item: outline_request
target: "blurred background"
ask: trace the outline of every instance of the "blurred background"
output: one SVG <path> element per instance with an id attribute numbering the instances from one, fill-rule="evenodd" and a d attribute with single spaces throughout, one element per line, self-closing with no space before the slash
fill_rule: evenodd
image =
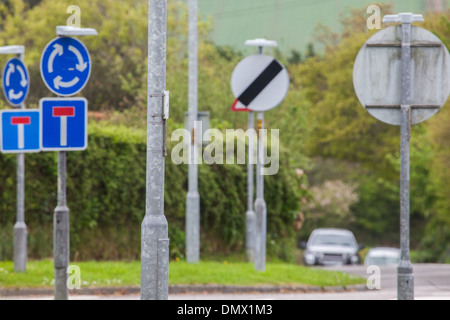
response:
<path id="1" fill-rule="evenodd" d="M 370 116 L 357 100 L 352 83 L 353 64 L 360 47 L 378 30 L 368 30 L 366 22 L 370 15 L 366 12 L 368 5 L 379 4 L 382 15 L 407 11 L 424 14 L 425 20 L 420 26 L 432 31 L 448 46 L 450 42 L 450 1 L 416 0 L 383 1 L 331 0 L 199 0 L 199 110 L 211 112 L 211 128 L 226 129 L 247 128 L 247 113 L 230 111 L 234 99 L 230 85 L 231 74 L 239 61 L 256 50 L 243 45 L 246 39 L 263 38 L 278 41 L 278 48 L 265 50 L 285 64 L 291 79 L 289 94 L 281 105 L 265 114 L 267 129 L 280 129 L 280 170 L 277 175 L 265 177 L 265 197 L 268 215 L 267 251 L 268 259 L 302 263 L 298 242 L 307 239 L 312 230 L 319 227 L 338 227 L 352 230 L 359 243 L 364 243 L 367 249 L 376 246 L 399 246 L 399 128 L 385 124 Z M 39 65 L 41 54 L 47 43 L 54 38 L 56 25 L 66 25 L 68 5 L 77 4 L 81 9 L 81 27 L 97 28 L 99 36 L 82 39 L 92 58 L 92 73 L 89 83 L 81 94 L 89 100 L 89 146 L 87 151 L 68 153 L 68 204 L 71 214 L 71 261 L 88 260 L 140 259 L 140 227 L 145 211 L 145 186 L 148 0 L 28 0 L 3 0 L 0 4 L 0 45 L 26 45 L 25 61 L 30 71 L 31 87 L 26 108 L 38 108 L 39 98 L 52 96 L 41 79 Z M 437 115 L 412 129 L 411 150 L 411 245 L 413 262 L 450 262 L 450 154 L 450 110 L 447 103 Z M 201 257 L 230 256 L 245 259 L 246 165 L 204 165 L 199 166 L 199 189 L 201 200 Z M 26 155 L 26 222 L 29 230 L 29 258 L 51 257 L 53 248 L 53 212 L 56 202 L 57 161 L 55 152 Z M 167 88 L 171 96 L 169 135 L 174 129 L 183 127 L 188 95 L 187 1 L 168 0 Z M 187 186 L 187 165 L 176 165 L 166 158 L 165 213 L 169 223 L 170 257 L 183 259 L 185 254 L 185 201 Z M 0 260 L 11 260 L 13 253 L 13 228 L 16 212 L 15 155 L 0 154 Z M 5 100 L 0 98 L 0 108 L 9 108 Z M 8 57 L 0 57 L 0 65 L 4 66 Z"/>

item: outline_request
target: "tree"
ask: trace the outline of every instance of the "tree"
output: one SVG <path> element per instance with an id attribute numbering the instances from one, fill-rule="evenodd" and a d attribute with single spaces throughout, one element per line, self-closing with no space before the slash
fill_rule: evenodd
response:
<path id="1" fill-rule="evenodd" d="M 288 59 L 289 64 L 294 65 L 294 64 L 298 64 L 302 62 L 303 62 L 303 60 L 301 52 L 297 50 L 293 49 L 292 49 L 290 53 L 290 57 Z"/>
<path id="2" fill-rule="evenodd" d="M 364 43 L 376 31 L 368 31 L 366 25 L 367 13 L 355 10 L 343 19 L 344 32 L 339 36 L 324 28 L 320 28 L 318 37 L 325 45 L 325 53 L 322 58 L 316 57 L 308 60 L 294 70 L 294 76 L 302 85 L 302 89 L 310 106 L 307 123 L 311 127 L 305 144 L 307 156 L 333 160 L 331 164 L 322 164 L 314 158 L 311 162 L 312 170 L 328 172 L 338 163 L 362 164 L 361 168 L 356 166 L 352 175 L 341 172 L 332 178 L 358 185 L 355 191 L 359 196 L 359 200 L 350 207 L 355 220 L 349 225 L 372 241 L 382 239 L 385 243 L 394 244 L 398 239 L 400 147 L 399 139 L 400 135 L 399 127 L 387 125 L 370 116 L 360 104 L 354 91 L 352 74 L 354 62 L 357 54 Z M 443 129 L 439 135 L 443 141 L 448 135 L 447 129 L 439 128 L 430 121 L 413 127 L 411 145 L 411 224 L 414 231 L 411 238 L 413 244 L 420 242 L 424 234 L 424 227 L 427 217 L 433 216 L 435 210 L 436 190 L 441 188 L 439 192 L 442 202 L 440 221 L 447 217 L 450 207 L 446 198 L 450 190 L 443 186 L 447 179 L 436 178 L 445 174 L 450 163 L 441 162 L 432 167 L 437 159 L 430 144 L 429 128 L 433 128 L 430 133 Z M 449 35 L 448 18 L 425 17 L 430 21 L 432 31 L 439 30 L 445 38 Z M 436 143 L 436 148 L 448 158 L 446 143 Z M 323 181 L 316 183 L 312 177 L 312 189 L 319 187 Z M 449 237 L 442 232 L 440 246 Z M 448 128 L 448 119 L 442 116 L 441 121 L 447 122 L 444 128 Z M 388 8 L 384 8 L 382 12 L 389 12 Z M 342 167 L 336 167 L 336 172 Z"/>
<path id="3" fill-rule="evenodd" d="M 319 186 L 313 186 L 310 190 L 312 195 L 312 199 L 306 207 L 310 214 L 310 218 L 314 220 L 316 225 L 335 227 L 341 226 L 345 226 L 354 221 L 354 216 L 351 210 L 351 206 L 359 200 L 358 194 L 356 192 L 356 186 L 354 185 L 347 184 L 340 180 L 328 180 Z"/>
<path id="4" fill-rule="evenodd" d="M 305 55 L 306 59 L 312 58 L 316 56 L 316 53 L 314 48 L 314 44 L 312 43 L 308 43 L 306 53 Z"/>

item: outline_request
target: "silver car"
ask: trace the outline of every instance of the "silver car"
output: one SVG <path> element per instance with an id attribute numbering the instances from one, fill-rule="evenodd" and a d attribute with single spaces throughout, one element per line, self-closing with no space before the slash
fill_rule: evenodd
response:
<path id="1" fill-rule="evenodd" d="M 395 266 L 399 264 L 400 260 L 400 250 L 396 248 L 386 247 L 377 247 L 369 250 L 365 258 L 364 263 L 366 266 L 373 265 L 386 265 Z"/>
<path id="2" fill-rule="evenodd" d="M 353 233 L 349 230 L 332 228 L 320 228 L 313 231 L 310 236 L 307 243 L 304 242 L 300 243 L 300 247 L 304 249 L 303 260 L 305 265 L 325 265 L 348 264 L 356 264 L 360 263 L 359 251 L 364 247 L 358 245 Z"/>

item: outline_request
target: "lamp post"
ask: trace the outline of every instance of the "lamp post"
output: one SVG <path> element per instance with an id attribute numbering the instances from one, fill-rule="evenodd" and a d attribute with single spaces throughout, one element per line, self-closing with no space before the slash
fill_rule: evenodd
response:
<path id="1" fill-rule="evenodd" d="M 165 151 L 166 122 L 168 115 L 168 94 L 165 90 L 166 86 L 166 48 L 167 26 L 167 0 L 149 0 L 148 41 L 148 74 L 147 129 L 147 151 L 146 174 L 146 212 L 141 227 L 141 300 L 168 300 L 169 251 L 168 224 L 164 212 Z"/>
<path id="2" fill-rule="evenodd" d="M 198 26 L 197 28 L 198 20 L 197 14 L 198 10 L 198 5 L 197 0 L 189 0 L 189 59 L 188 105 L 188 126 L 187 128 L 192 136 L 190 158 L 188 170 L 188 189 L 186 201 L 186 259 L 188 263 L 198 263 L 200 254 L 200 196 L 198 190 L 198 165 L 197 163 L 198 151 L 197 147 L 202 145 L 196 142 L 194 137 L 198 136 L 195 132 L 195 123 L 198 119 Z"/>

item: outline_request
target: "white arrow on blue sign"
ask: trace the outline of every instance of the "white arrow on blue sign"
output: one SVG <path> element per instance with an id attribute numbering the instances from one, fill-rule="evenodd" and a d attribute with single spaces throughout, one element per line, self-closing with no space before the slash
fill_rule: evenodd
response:
<path id="1" fill-rule="evenodd" d="M 19 110 L 3 110 L 0 112 L 1 122 L 1 152 L 6 153 L 15 153 L 36 152 L 40 151 L 39 135 L 40 133 L 40 112 L 36 109 L 21 109 Z"/>
<path id="2" fill-rule="evenodd" d="M 85 98 L 44 98 L 40 100 L 41 124 L 40 146 L 42 151 L 68 151 L 85 150 L 87 147 L 87 123 L 88 103 Z"/>
<path id="3" fill-rule="evenodd" d="M 20 106 L 25 100 L 28 94 L 30 81 L 29 80 L 29 74 L 27 68 L 21 60 L 17 58 L 11 58 L 5 65 L 3 72 L 2 80 L 3 86 L 3 91 L 6 98 L 9 103 L 13 106 Z"/>
<path id="4" fill-rule="evenodd" d="M 44 50 L 42 55 L 40 68 L 42 77 L 49 90 L 60 96 L 70 96 L 74 95 L 82 90 L 88 81 L 91 73 L 91 65 L 90 56 L 88 51 L 82 42 L 74 38 L 68 37 L 61 37 L 50 41 Z"/>

